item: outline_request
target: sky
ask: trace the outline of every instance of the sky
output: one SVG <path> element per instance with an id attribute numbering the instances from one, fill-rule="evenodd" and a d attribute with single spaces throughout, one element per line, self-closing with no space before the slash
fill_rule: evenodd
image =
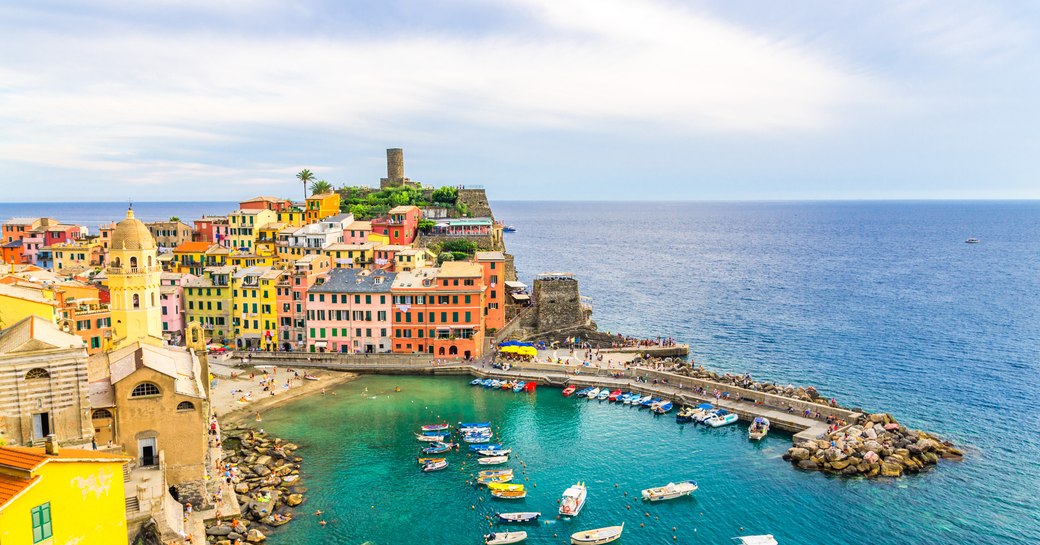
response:
<path id="1" fill-rule="evenodd" d="M 0 187 L 6 202 L 69 201 L 239 200 L 259 194 L 297 198 L 303 191 L 294 174 L 306 167 L 334 185 L 376 185 L 386 171 L 385 148 L 404 147 L 406 176 L 431 185 L 483 185 L 493 200 L 1040 199 L 1040 3 L 960 0 L 803 2 L 636 0 L 297 0 L 0 1 Z"/>

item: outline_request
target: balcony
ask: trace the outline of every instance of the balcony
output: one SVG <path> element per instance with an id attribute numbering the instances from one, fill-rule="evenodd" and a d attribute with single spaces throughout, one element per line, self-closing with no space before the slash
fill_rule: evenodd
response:
<path id="1" fill-rule="evenodd" d="M 108 275 L 133 275 L 144 274 L 161 273 L 162 271 L 161 267 L 157 266 L 150 266 L 152 267 L 145 266 L 131 267 L 115 266 L 109 265 L 106 270 Z"/>

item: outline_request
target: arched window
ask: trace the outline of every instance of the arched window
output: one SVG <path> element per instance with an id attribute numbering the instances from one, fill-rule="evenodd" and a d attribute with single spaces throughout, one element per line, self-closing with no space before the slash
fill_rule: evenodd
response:
<path id="1" fill-rule="evenodd" d="M 132 307 L 136 309 L 141 307 L 140 306 L 140 299 L 139 295 L 135 293 L 135 294 L 132 295 Z"/>
<path id="2" fill-rule="evenodd" d="M 458 348 L 455 346 L 453 345 L 449 347 L 449 355 L 457 355 L 458 353 Z"/>
<path id="3" fill-rule="evenodd" d="M 25 376 L 25 380 L 44 379 L 51 377 L 47 370 L 40 368 L 35 368 L 28 371 Z"/>
<path id="4" fill-rule="evenodd" d="M 92 419 L 107 419 L 114 418 L 112 414 L 109 410 L 105 409 L 95 409 L 92 414 Z"/>
<path id="5" fill-rule="evenodd" d="M 116 257 L 112 263 L 114 267 L 118 267 L 117 268 L 121 266 L 121 262 L 120 258 Z"/>
<path id="6" fill-rule="evenodd" d="M 151 306 L 154 307 L 156 306 L 156 301 L 155 296 L 156 298 L 154 291 L 150 296 L 151 302 Z"/>
<path id="7" fill-rule="evenodd" d="M 152 256 L 149 255 L 147 258 L 147 263 L 148 267 L 151 267 L 153 264 Z"/>
<path id="8" fill-rule="evenodd" d="M 192 411 L 196 408 L 193 403 L 188 401 L 182 401 L 177 405 L 176 410 L 181 411 Z"/>
<path id="9" fill-rule="evenodd" d="M 137 257 L 133 256 L 130 259 L 130 265 L 131 269 L 136 269 L 138 265 Z"/>
<path id="10" fill-rule="evenodd" d="M 149 382 L 144 382 L 137 385 L 131 392 L 130 397 L 133 398 L 155 396 L 160 395 L 161 392 L 157 385 Z"/>

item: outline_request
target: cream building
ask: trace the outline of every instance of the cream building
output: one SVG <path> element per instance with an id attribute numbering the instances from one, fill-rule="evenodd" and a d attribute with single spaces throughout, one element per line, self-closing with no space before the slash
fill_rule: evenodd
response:
<path id="1" fill-rule="evenodd" d="M 158 346 L 162 346 L 162 330 L 160 292 L 162 270 L 157 259 L 157 246 L 147 226 L 135 218 L 132 209 L 127 211 L 126 218 L 117 224 L 111 235 L 108 258 L 107 279 L 109 289 L 113 336 L 112 347 L 116 348 L 130 342 L 138 341 Z"/>

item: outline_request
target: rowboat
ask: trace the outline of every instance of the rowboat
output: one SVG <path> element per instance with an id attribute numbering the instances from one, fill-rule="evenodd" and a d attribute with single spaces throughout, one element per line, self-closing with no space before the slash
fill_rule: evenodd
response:
<path id="1" fill-rule="evenodd" d="M 476 481 L 478 484 L 489 485 L 495 483 L 506 483 L 512 480 L 513 475 L 511 472 L 507 474 L 496 475 L 492 475 L 484 477 L 477 477 Z"/>
<path id="2" fill-rule="evenodd" d="M 478 450 L 477 453 L 486 456 L 507 456 L 511 453 L 511 449 L 488 449 L 486 450 Z"/>
<path id="3" fill-rule="evenodd" d="M 698 487 L 696 482 L 692 481 L 683 481 L 676 483 L 669 483 L 665 486 L 646 489 L 642 490 L 641 494 L 643 499 L 653 502 L 672 499 L 688 495 L 697 490 Z"/>
<path id="4" fill-rule="evenodd" d="M 445 422 L 440 424 L 434 424 L 422 425 L 421 428 L 424 431 L 441 431 L 446 430 L 451 426 Z"/>
<path id="5" fill-rule="evenodd" d="M 456 426 L 459 432 L 463 433 L 487 430 L 491 428 L 491 422 L 475 422 L 465 423 L 461 422 Z"/>
<path id="6" fill-rule="evenodd" d="M 691 417 L 695 423 L 702 423 L 709 418 L 714 415 L 715 407 L 708 403 L 703 403 L 696 406 Z"/>
<path id="7" fill-rule="evenodd" d="M 494 497 L 502 499 L 521 499 L 526 497 L 526 490 L 515 491 L 505 490 L 492 490 L 490 494 Z"/>
<path id="8" fill-rule="evenodd" d="M 484 535 L 485 545 L 501 545 L 517 543 L 526 539 L 527 537 L 527 533 L 523 531 L 517 532 L 502 532 L 492 533 Z"/>
<path id="9" fill-rule="evenodd" d="M 579 532 L 572 534 L 571 541 L 571 545 L 595 545 L 607 543 L 615 541 L 621 536 L 624 526 L 624 522 L 619 526 L 613 526 Z"/>
<path id="10" fill-rule="evenodd" d="M 601 391 L 601 389 L 599 388 L 593 388 L 593 389 L 589 391 L 585 396 L 589 399 L 593 399 L 597 397 Z"/>
<path id="11" fill-rule="evenodd" d="M 714 416 L 705 421 L 706 424 L 712 427 L 718 427 L 730 424 L 736 423 L 739 419 L 738 415 L 729 412 L 723 409 L 719 409 Z"/>
<path id="12" fill-rule="evenodd" d="M 455 447 L 455 443 L 445 443 L 439 442 L 427 447 L 422 449 L 422 454 L 439 454 L 450 451 L 451 449 Z"/>
<path id="13" fill-rule="evenodd" d="M 770 423 L 768 419 L 764 417 L 755 417 L 748 431 L 748 436 L 749 440 L 760 440 L 768 434 L 770 426 Z"/>
<path id="14" fill-rule="evenodd" d="M 513 512 L 511 513 L 496 513 L 495 516 L 502 522 L 519 523 L 526 522 L 537 521 L 541 514 L 540 512 Z"/>
<path id="15" fill-rule="evenodd" d="M 592 391 L 592 387 L 587 387 L 582 389 L 575 392 L 574 396 L 577 397 L 583 397 L 587 396 L 588 393 Z"/>
<path id="16" fill-rule="evenodd" d="M 525 489 L 525 487 L 523 484 L 515 483 L 492 483 L 488 485 L 488 489 L 494 491 L 494 490 L 505 491 L 521 491 Z"/>
<path id="17" fill-rule="evenodd" d="M 463 441 L 467 443 L 474 444 L 485 444 L 489 442 L 492 434 L 468 434 L 463 436 Z"/>
<path id="18" fill-rule="evenodd" d="M 616 389 L 610 393 L 607 399 L 612 402 L 616 402 L 622 394 L 622 392 L 620 389 Z"/>
<path id="19" fill-rule="evenodd" d="M 642 406 L 645 403 L 649 404 L 649 402 L 653 399 L 651 395 L 647 395 L 639 398 L 635 400 L 633 400 L 632 404 L 634 405 L 638 405 Z"/>
<path id="20" fill-rule="evenodd" d="M 567 397 L 574 393 L 576 389 L 576 385 L 570 385 L 563 389 L 562 396 Z"/>
<path id="21" fill-rule="evenodd" d="M 659 398 L 648 398 L 650 399 L 643 398 L 640 402 L 640 407 L 644 407 L 648 408 L 652 407 L 656 403 L 663 401 Z"/>
<path id="22" fill-rule="evenodd" d="M 319 380 L 319 377 L 309 374 L 305 374 L 303 378 L 306 380 L 315 381 Z"/>
<path id="23" fill-rule="evenodd" d="M 779 545 L 778 541 L 771 535 L 767 535 L 745 536 L 732 538 L 742 545 Z"/>
<path id="24" fill-rule="evenodd" d="M 479 379 L 474 379 L 469 383 L 473 386 L 476 386 L 481 384 L 482 383 L 482 379 L 477 378 Z"/>
<path id="25" fill-rule="evenodd" d="M 449 434 L 445 433 L 428 432 L 420 434 L 415 434 L 416 439 L 420 441 L 427 442 L 444 442 L 444 438 L 445 440 Z"/>
<path id="26" fill-rule="evenodd" d="M 478 477 L 484 477 L 498 475 L 513 475 L 513 469 L 492 469 L 488 470 L 483 470 L 478 472 Z"/>
<path id="27" fill-rule="evenodd" d="M 605 400 L 609 398 L 610 392 L 607 388 L 603 388 L 597 396 L 596 396 L 598 400 Z"/>
<path id="28" fill-rule="evenodd" d="M 427 472 L 437 471 L 444 469 L 448 466 L 448 462 L 442 459 L 441 461 L 427 463 L 422 467 L 422 471 Z"/>
<path id="29" fill-rule="evenodd" d="M 469 451 L 494 450 L 502 450 L 502 444 L 475 444 L 469 446 Z"/>
<path id="30" fill-rule="evenodd" d="M 634 404 L 642 397 L 638 393 L 632 392 L 628 392 L 630 393 L 625 394 L 625 398 L 624 402 L 626 405 L 630 405 Z"/>
<path id="31" fill-rule="evenodd" d="M 511 389 L 514 385 L 515 384 L 511 381 L 506 380 L 508 381 L 503 381 L 501 382 L 499 387 L 504 390 Z"/>
<path id="32" fill-rule="evenodd" d="M 509 456 L 491 456 L 489 457 L 482 457 L 478 458 L 478 464 L 483 465 L 497 465 L 502 464 L 508 462 Z"/>
<path id="33" fill-rule="evenodd" d="M 667 400 L 658 403 L 652 406 L 651 409 L 654 413 L 659 414 L 665 414 L 670 411 L 673 407 L 673 403 Z"/>
<path id="34" fill-rule="evenodd" d="M 561 498 L 561 503 L 559 509 L 559 514 L 563 516 L 577 516 L 585 504 L 587 493 L 586 487 L 583 482 L 579 482 L 565 490 Z"/>
<path id="35" fill-rule="evenodd" d="M 694 408 L 690 407 L 684 407 L 677 413 L 676 418 L 676 423 L 687 423 L 692 422 L 692 416 L 695 410 Z"/>
<path id="36" fill-rule="evenodd" d="M 513 386 L 513 392 L 516 393 L 522 391 L 526 384 L 526 382 L 524 381 L 517 381 Z"/>
<path id="37" fill-rule="evenodd" d="M 446 458 L 440 457 L 420 457 L 416 459 L 420 465 L 425 465 L 431 463 L 439 462 L 447 460 Z"/>

